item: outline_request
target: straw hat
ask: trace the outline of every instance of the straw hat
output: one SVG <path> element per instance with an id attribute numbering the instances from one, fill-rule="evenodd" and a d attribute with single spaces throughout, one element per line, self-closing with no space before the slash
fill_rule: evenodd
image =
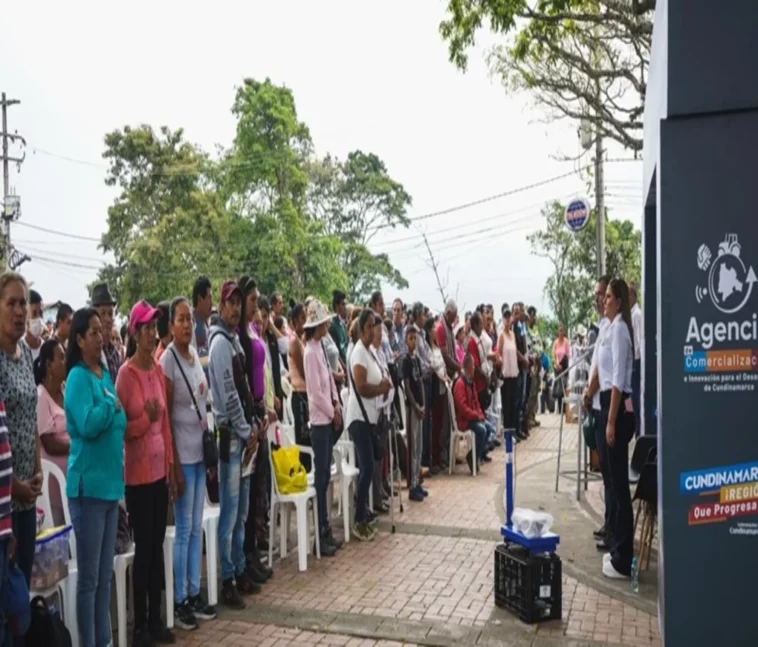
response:
<path id="1" fill-rule="evenodd" d="M 308 304 L 306 311 L 306 322 L 303 327 L 307 329 L 317 327 L 322 324 L 328 322 L 330 319 L 330 315 L 322 303 L 315 299 L 312 299 Z"/>

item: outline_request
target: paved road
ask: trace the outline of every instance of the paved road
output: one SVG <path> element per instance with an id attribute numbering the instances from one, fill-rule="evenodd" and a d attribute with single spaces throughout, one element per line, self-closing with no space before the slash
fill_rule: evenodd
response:
<path id="1" fill-rule="evenodd" d="M 591 645 L 660 645 L 657 627 L 655 570 L 643 574 L 641 594 L 632 594 L 627 583 L 607 582 L 600 573 L 601 557 L 594 546 L 590 532 L 597 526 L 602 502 L 599 484 L 592 484 L 581 504 L 574 502 L 575 483 L 562 479 L 559 494 L 554 493 L 558 417 L 547 415 L 528 441 L 517 448 L 517 501 L 521 506 L 548 509 L 556 518 L 556 531 L 562 536 L 560 552 L 563 562 L 563 620 L 539 625 L 527 626 L 493 604 L 493 554 L 503 517 L 504 456 L 501 449 L 475 479 L 461 465 L 453 476 L 441 475 L 426 481 L 431 496 L 423 503 L 405 503 L 405 513 L 396 517 L 396 533 L 391 535 L 388 522 L 382 522 L 377 540 L 371 543 L 349 542 L 334 559 L 310 560 L 308 572 L 298 573 L 295 554 L 274 563 L 275 575 L 260 595 L 248 599 L 248 608 L 238 613 L 220 609 L 219 619 L 205 623 L 194 633 L 177 632 L 180 646 L 231 645 L 239 647 L 257 645 L 504 645 L 516 647 L 549 647 Z M 564 447 L 566 466 L 576 457 L 576 426 L 567 429 Z"/>

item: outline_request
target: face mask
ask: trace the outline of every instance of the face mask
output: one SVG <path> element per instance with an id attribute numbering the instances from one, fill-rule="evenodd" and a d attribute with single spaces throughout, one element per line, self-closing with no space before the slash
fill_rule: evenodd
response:
<path id="1" fill-rule="evenodd" d="M 287 337 L 280 337 L 277 341 L 280 354 L 284 354 L 288 353 L 289 341 Z"/>
<path id="2" fill-rule="evenodd" d="M 32 336 L 39 338 L 41 337 L 43 332 L 44 326 L 44 322 L 42 318 L 35 318 L 30 321 L 29 329 Z"/>

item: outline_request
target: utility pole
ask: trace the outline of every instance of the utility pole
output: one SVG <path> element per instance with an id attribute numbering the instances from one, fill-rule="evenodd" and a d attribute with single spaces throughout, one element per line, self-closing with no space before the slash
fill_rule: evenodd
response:
<path id="1" fill-rule="evenodd" d="M 17 196 L 12 196 L 10 190 L 9 163 L 14 162 L 19 166 L 24 161 L 25 155 L 19 158 L 9 156 L 9 142 L 19 141 L 25 145 L 25 139 L 17 134 L 8 133 L 7 116 L 7 110 L 10 106 L 19 104 L 20 100 L 12 99 L 7 99 L 5 91 L 1 95 L 0 107 L 2 112 L 2 131 L 0 135 L 2 139 L 3 185 L 2 226 L 2 264 L 7 268 L 11 267 L 12 249 L 10 235 L 10 223 L 19 216 L 20 204 Z"/>
<path id="2" fill-rule="evenodd" d="M 605 275 L 606 271 L 605 234 L 604 180 L 603 138 L 598 127 L 596 125 L 595 150 L 595 193 L 596 215 L 597 243 L 596 249 L 598 277 Z"/>

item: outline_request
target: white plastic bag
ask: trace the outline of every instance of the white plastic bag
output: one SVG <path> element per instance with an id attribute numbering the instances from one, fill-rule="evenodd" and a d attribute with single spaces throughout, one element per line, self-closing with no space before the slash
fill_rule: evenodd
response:
<path id="1" fill-rule="evenodd" d="M 547 513 L 536 511 L 529 509 L 515 508 L 512 515 L 512 520 L 513 528 L 528 538 L 537 538 L 549 533 L 554 522 L 553 516 Z"/>

